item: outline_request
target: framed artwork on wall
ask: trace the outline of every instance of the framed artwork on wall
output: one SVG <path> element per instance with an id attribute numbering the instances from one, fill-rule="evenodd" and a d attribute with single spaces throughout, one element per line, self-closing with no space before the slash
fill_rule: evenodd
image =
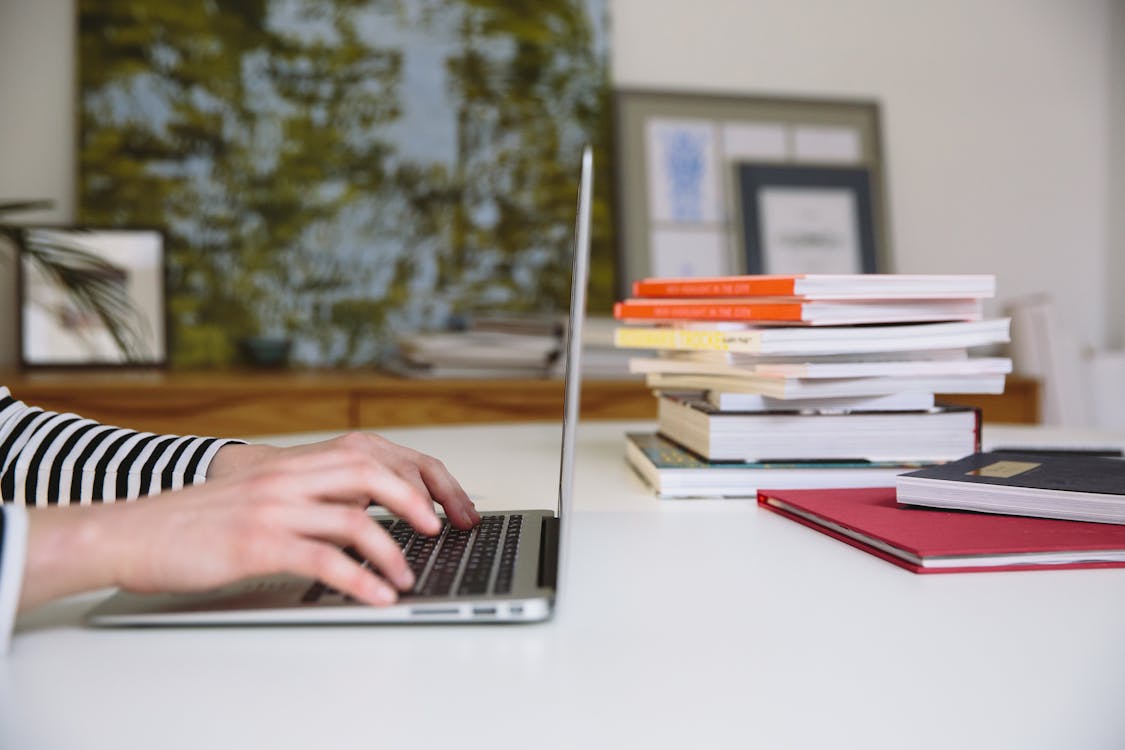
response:
<path id="1" fill-rule="evenodd" d="M 355 367 L 379 364 L 393 356 L 399 336 L 446 329 L 462 318 L 485 314 L 555 314 L 567 309 L 576 181 L 583 145 L 593 144 L 596 169 L 590 283 L 590 308 L 609 311 L 616 282 L 609 185 L 609 0 L 583 0 L 518 6 L 474 0 L 349 0 L 222 2 L 187 5 L 149 0 L 77 0 L 78 222 L 89 225 L 160 226 L 166 231 L 170 367 L 190 369 L 230 367 L 245 359 L 313 367 Z M 291 342 L 286 357 L 275 345 Z"/>
<path id="2" fill-rule="evenodd" d="M 874 263 L 862 267 L 888 271 L 892 267 L 882 163 L 879 106 L 873 101 L 750 96 L 636 89 L 615 91 L 616 220 L 619 249 L 619 293 L 626 294 L 633 280 L 649 276 L 704 276 L 751 272 L 744 243 L 739 169 L 742 165 L 817 170 L 857 170 L 866 174 Z"/>
<path id="3" fill-rule="evenodd" d="M 18 251 L 18 343 L 20 363 L 24 368 L 75 367 L 162 367 L 167 361 L 164 236 L 158 229 L 114 229 L 42 226 L 5 229 L 5 233 L 14 238 Z"/>
<path id="4" fill-rule="evenodd" d="M 745 272 L 755 274 L 841 273 L 846 274 L 880 272 L 876 249 L 869 172 L 866 168 L 786 166 L 767 166 L 745 163 L 737 165 Z"/>

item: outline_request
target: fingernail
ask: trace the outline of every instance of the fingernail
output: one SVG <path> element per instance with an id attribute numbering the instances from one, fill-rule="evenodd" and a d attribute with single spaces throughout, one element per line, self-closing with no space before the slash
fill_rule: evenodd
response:
<path id="1" fill-rule="evenodd" d="M 397 600 L 397 593 L 389 586 L 384 583 L 380 582 L 376 584 L 376 588 L 373 594 L 373 599 L 375 604 L 380 606 L 392 604 Z"/>
<path id="2" fill-rule="evenodd" d="M 408 590 L 412 589 L 416 581 L 416 577 L 410 569 L 406 569 L 397 576 L 397 583 L 400 590 Z"/>

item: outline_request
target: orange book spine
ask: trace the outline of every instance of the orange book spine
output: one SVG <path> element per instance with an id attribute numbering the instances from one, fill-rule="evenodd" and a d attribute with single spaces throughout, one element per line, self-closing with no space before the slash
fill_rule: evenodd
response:
<path id="1" fill-rule="evenodd" d="M 756 304 L 690 303 L 663 303 L 644 300 L 630 300 L 614 304 L 614 316 L 618 319 L 669 320 L 748 321 L 772 321 L 799 322 L 803 321 L 803 305 L 799 303 Z"/>
<path id="2" fill-rule="evenodd" d="M 730 276 L 732 277 L 645 279 L 633 283 L 633 297 L 729 297 L 752 296 L 793 296 L 797 277 L 791 276 Z"/>

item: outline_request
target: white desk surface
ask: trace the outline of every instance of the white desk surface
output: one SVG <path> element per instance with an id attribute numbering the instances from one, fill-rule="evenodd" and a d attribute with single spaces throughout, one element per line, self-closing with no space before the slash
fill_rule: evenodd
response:
<path id="1" fill-rule="evenodd" d="M 99 595 L 67 600 L 21 620 L 10 656 L 0 659 L 0 748 L 248 748 L 455 747 L 898 748 L 1122 748 L 1125 740 L 1125 570 L 1082 570 L 918 576 L 756 507 L 753 501 L 656 501 L 624 463 L 622 433 L 651 425 L 619 422 L 582 425 L 568 585 L 554 621 L 531 626 L 312 627 L 98 630 L 82 628 L 80 617 Z M 557 473 L 556 428 L 550 424 L 387 431 L 386 436 L 443 458 L 483 507 L 553 507 Z M 1125 445 L 1123 437 L 994 426 L 986 429 L 986 444 Z"/>

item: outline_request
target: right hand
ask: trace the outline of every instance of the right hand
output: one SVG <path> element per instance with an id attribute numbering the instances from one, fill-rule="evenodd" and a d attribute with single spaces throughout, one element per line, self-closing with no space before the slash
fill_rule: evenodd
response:
<path id="1" fill-rule="evenodd" d="M 20 609 L 26 609 L 54 597 L 113 584 L 135 592 L 176 592 L 203 591 L 251 577 L 287 573 L 318 580 L 362 602 L 378 606 L 395 602 L 398 590 L 410 590 L 415 580 L 399 548 L 386 531 L 364 511 L 374 501 L 410 523 L 420 533 L 434 535 L 442 528 L 429 497 L 372 455 L 343 446 L 331 449 L 284 455 L 261 463 L 246 472 L 139 501 L 112 505 L 34 509 L 30 514 L 28 557 Z M 340 549 L 351 546 L 370 562 L 373 570 L 363 568 Z"/>

